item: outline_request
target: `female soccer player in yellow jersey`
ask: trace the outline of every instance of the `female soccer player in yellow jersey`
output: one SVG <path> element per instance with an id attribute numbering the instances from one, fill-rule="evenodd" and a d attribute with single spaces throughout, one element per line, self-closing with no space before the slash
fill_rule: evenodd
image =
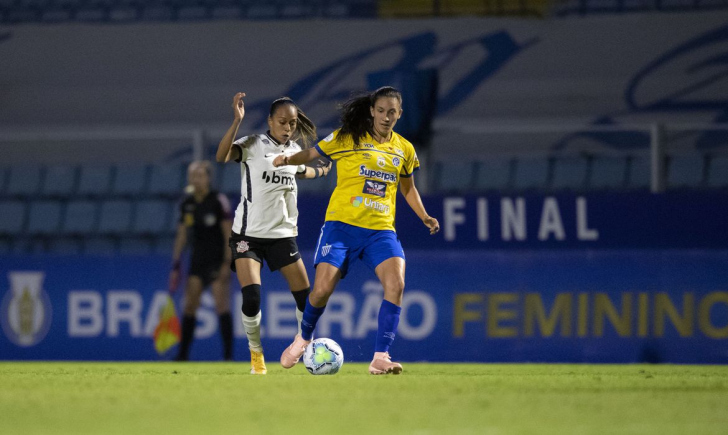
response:
<path id="1" fill-rule="evenodd" d="M 279 156 L 273 161 L 274 166 L 300 165 L 322 156 L 337 161 L 337 185 L 330 199 L 314 259 L 316 270 L 314 286 L 308 298 L 301 323 L 301 332 L 281 355 L 281 365 L 286 368 L 294 367 L 312 338 L 314 328 L 339 280 L 345 277 L 351 263 L 359 259 L 373 269 L 384 288 L 384 299 L 380 308 L 374 356 L 368 370 L 372 374 L 402 373 L 402 365 L 391 361 L 388 351 L 396 335 L 404 289 L 405 257 L 394 227 L 396 194 L 399 185 L 407 202 L 433 235 L 440 230 L 438 221 L 427 214 L 414 183 L 413 172 L 420 167 L 413 145 L 392 130 L 402 113 L 402 98 L 399 91 L 391 87 L 382 87 L 375 92 L 354 96 L 341 106 L 341 127 L 315 146 L 290 156 Z"/>

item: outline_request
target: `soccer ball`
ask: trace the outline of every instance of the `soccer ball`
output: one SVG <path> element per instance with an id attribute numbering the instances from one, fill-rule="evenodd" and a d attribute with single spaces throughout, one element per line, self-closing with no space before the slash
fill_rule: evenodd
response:
<path id="1" fill-rule="evenodd" d="M 332 375 L 337 373 L 343 365 L 344 359 L 343 352 L 338 344 L 333 340 L 326 338 L 319 338 L 312 341 L 306 348 L 303 357 L 304 364 L 309 372 L 314 375 Z"/>

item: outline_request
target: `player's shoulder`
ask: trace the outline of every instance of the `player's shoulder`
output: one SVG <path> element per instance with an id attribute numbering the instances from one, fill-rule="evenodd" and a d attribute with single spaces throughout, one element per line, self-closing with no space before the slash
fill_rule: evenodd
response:
<path id="1" fill-rule="evenodd" d="M 260 141 L 261 140 L 260 135 L 256 134 L 245 136 L 235 141 L 234 144 L 237 145 L 247 148 Z"/>
<path id="2" fill-rule="evenodd" d="M 401 135 L 393 131 L 393 141 L 395 146 L 395 150 L 400 149 L 405 156 L 410 156 L 416 154 L 415 149 L 413 144 Z"/>

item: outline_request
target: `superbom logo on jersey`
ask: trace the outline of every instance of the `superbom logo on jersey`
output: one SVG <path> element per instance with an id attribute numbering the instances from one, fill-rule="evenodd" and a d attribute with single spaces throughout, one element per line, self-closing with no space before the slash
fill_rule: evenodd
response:
<path id="1" fill-rule="evenodd" d="M 382 179 L 380 180 L 387 181 L 396 182 L 397 178 L 395 173 L 391 172 L 376 170 L 368 169 L 365 165 L 361 165 L 360 168 L 359 175 L 371 178 Z"/>
<path id="2" fill-rule="evenodd" d="M 286 185 L 294 185 L 294 180 L 293 176 L 287 175 L 280 175 L 275 172 L 270 174 L 265 170 L 262 175 L 262 179 L 266 181 L 266 183 L 270 183 Z"/>

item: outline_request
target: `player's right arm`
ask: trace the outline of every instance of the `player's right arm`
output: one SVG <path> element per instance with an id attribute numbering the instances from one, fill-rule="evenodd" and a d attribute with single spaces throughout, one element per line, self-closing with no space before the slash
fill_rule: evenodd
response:
<path id="1" fill-rule="evenodd" d="M 240 125 L 245 115 L 244 103 L 243 99 L 247 94 L 240 92 L 234 95 L 232 106 L 234 110 L 234 121 L 219 143 L 216 155 L 216 161 L 219 162 L 225 163 L 231 160 L 237 160 L 241 157 L 239 148 L 231 146 L 237 134 Z"/>
<path id="2" fill-rule="evenodd" d="M 179 285 L 181 265 L 181 256 L 187 244 L 187 231 L 184 223 L 179 223 L 177 229 L 173 250 L 172 263 L 169 279 L 169 291 L 172 292 L 176 291 Z"/>

